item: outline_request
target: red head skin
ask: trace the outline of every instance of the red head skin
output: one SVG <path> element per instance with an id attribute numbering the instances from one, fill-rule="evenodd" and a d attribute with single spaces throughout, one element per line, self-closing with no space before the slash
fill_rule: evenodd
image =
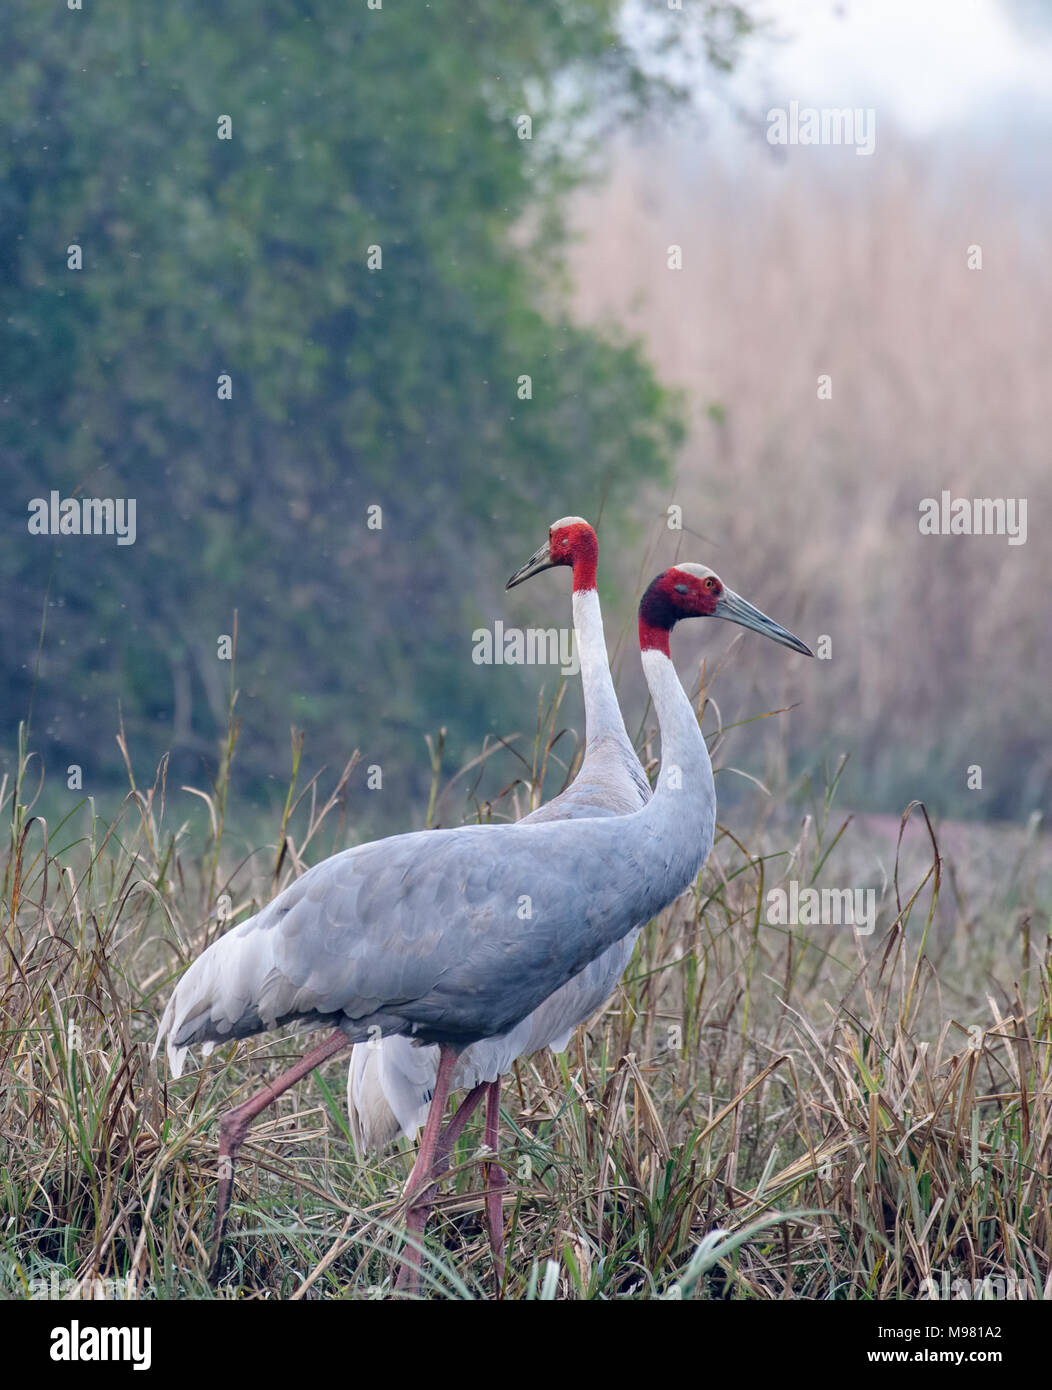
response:
<path id="1" fill-rule="evenodd" d="M 595 589 L 598 553 L 598 544 L 595 531 L 586 521 L 574 521 L 568 524 L 551 527 L 549 535 L 549 552 L 552 565 L 570 564 L 573 569 L 573 591 L 578 592 Z"/>
<path id="2" fill-rule="evenodd" d="M 641 651 L 657 650 L 670 657 L 669 635 L 673 626 L 682 618 L 713 615 L 724 587 L 717 576 L 710 574 L 703 577 L 672 567 L 656 577 L 649 586 L 640 603 L 638 631 Z"/>

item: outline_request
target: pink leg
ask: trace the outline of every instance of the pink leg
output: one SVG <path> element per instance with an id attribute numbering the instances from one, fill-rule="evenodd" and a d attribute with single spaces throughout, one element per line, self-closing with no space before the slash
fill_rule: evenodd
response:
<path id="1" fill-rule="evenodd" d="M 423 1233 L 433 1211 L 437 1183 L 448 1167 L 453 1148 L 467 1121 L 474 1112 L 486 1089 L 486 1084 L 482 1083 L 469 1092 L 443 1130 L 436 1146 L 431 1172 L 431 1181 L 413 1202 L 410 1219 L 414 1227 L 419 1227 L 419 1234 Z"/>
<path id="2" fill-rule="evenodd" d="M 484 1164 L 484 1179 L 486 1183 L 486 1210 L 498 1292 L 502 1290 L 504 1279 L 504 1238 L 503 1191 L 507 1181 L 506 1174 L 497 1162 Z M 485 1128 L 485 1144 L 496 1156 L 498 1152 L 501 1081 L 500 1077 L 488 1086 Z"/>
<path id="3" fill-rule="evenodd" d="M 458 1051 L 443 1043 L 440 1047 L 440 1059 L 427 1120 L 416 1159 L 405 1190 L 408 1205 L 407 1220 L 407 1235 L 420 1239 L 430 1210 L 426 1200 L 431 1186 L 430 1180 L 438 1151 L 441 1158 L 438 1142 Z M 418 1287 L 420 1267 L 420 1250 L 409 1240 L 404 1247 L 401 1267 L 395 1286 L 414 1293 Z"/>
<path id="4" fill-rule="evenodd" d="M 252 1120 L 289 1088 L 323 1062 L 350 1045 L 350 1039 L 338 1028 L 322 1043 L 317 1046 L 292 1067 L 267 1084 L 246 1102 L 225 1114 L 220 1121 L 220 1138 L 218 1163 L 219 1179 L 212 1239 L 213 1254 L 208 1280 L 214 1284 L 218 1280 L 221 1270 L 223 1245 L 236 1158 Z"/>
<path id="5" fill-rule="evenodd" d="M 432 1168 L 432 1179 L 439 1179 L 448 1167 L 453 1148 L 467 1121 L 473 1113 L 487 1088 L 486 1083 L 479 1083 L 464 1099 L 446 1126 L 438 1143 Z"/>

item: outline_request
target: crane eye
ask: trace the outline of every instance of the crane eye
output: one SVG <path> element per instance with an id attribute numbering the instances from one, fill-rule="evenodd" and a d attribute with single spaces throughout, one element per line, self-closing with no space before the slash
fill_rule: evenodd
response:
<path id="1" fill-rule="evenodd" d="M 687 584 L 677 583 L 674 587 L 675 591 L 680 594 L 685 595 L 689 592 Z"/>
<path id="2" fill-rule="evenodd" d="M 705 585 L 706 589 L 711 590 L 713 589 L 715 580 L 711 577 L 708 577 L 705 581 Z"/>

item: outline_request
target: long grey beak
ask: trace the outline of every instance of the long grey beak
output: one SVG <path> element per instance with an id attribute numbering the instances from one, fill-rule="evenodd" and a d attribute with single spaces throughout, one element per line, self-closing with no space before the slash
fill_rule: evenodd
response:
<path id="1" fill-rule="evenodd" d="M 523 566 L 518 569 L 507 581 L 505 588 L 509 590 L 535 574 L 553 566 L 550 556 L 550 541 L 546 541 Z"/>
<path id="2" fill-rule="evenodd" d="M 813 652 L 801 641 L 785 628 L 775 622 L 732 590 L 724 587 L 713 616 L 733 622 L 762 634 L 777 642 L 805 655 L 813 656 Z"/>

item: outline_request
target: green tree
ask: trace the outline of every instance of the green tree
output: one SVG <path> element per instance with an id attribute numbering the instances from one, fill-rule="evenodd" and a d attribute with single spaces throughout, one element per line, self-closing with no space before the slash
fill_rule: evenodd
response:
<path id="1" fill-rule="evenodd" d="M 145 765 L 171 747 L 179 776 L 214 758 L 229 676 L 215 645 L 239 609 L 240 765 L 260 785 L 286 774 L 288 723 L 307 728 L 310 762 L 339 761 L 354 744 L 397 774 L 423 778 L 421 731 L 447 724 L 454 757 L 496 722 L 492 688 L 470 665 L 470 629 L 498 612 L 500 582 L 557 512 L 620 514 L 642 480 L 663 474 L 679 433 L 676 413 L 635 344 L 581 329 L 564 309 L 565 196 L 589 171 L 592 152 L 614 126 L 677 94 L 618 34 L 619 6 L 610 0 L 464 0 L 453 7 L 390 1 L 381 9 L 278 0 L 259 8 L 215 0 L 157 6 L 87 3 L 82 11 L 24 6 L 6 19 L 5 139 L 0 151 L 5 388 L 0 409 L 6 523 L 0 632 L 7 664 L 2 739 L 10 755 L 16 724 L 34 698 L 34 740 L 51 766 L 81 762 L 92 786 L 121 776 L 113 737 L 119 701 L 131 744 Z M 49 493 L 137 499 L 137 542 L 29 536 L 26 504 Z M 690 36 L 724 64 L 749 25 L 737 6 L 706 5 L 701 18 L 658 13 L 656 46 Z M 531 697 L 521 680 L 503 686 L 502 727 L 530 717 Z M 46 635 L 34 691 L 37 638 L 47 592 Z M 69 245 L 83 247 L 83 270 L 67 269 Z M 383 508 L 382 531 L 365 525 L 371 504 Z M 230 374 L 233 399 L 218 399 L 219 375 Z M 530 375 L 533 399 L 519 400 L 515 383 Z"/>

